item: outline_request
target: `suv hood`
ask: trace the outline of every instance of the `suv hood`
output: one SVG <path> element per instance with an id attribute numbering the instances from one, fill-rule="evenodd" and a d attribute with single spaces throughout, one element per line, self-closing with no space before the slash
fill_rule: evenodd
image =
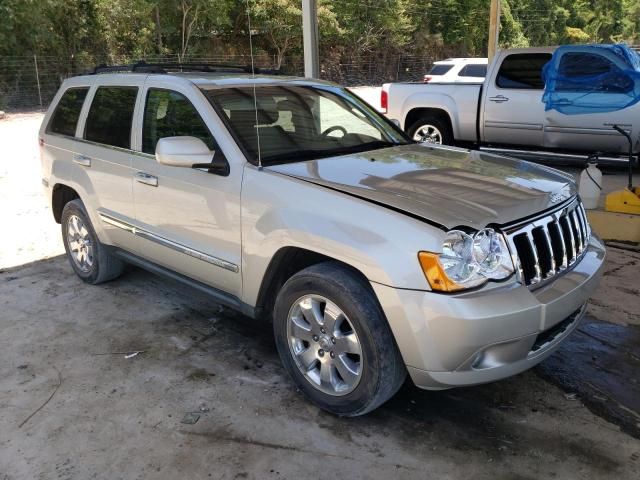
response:
<path id="1" fill-rule="evenodd" d="M 551 208 L 576 194 L 576 187 L 572 177 L 559 171 L 524 161 L 481 152 L 422 144 L 411 144 L 354 154 L 266 167 L 269 170 L 327 187 L 418 216 L 447 228 L 463 226 L 482 228 L 491 224 L 504 225 Z"/>

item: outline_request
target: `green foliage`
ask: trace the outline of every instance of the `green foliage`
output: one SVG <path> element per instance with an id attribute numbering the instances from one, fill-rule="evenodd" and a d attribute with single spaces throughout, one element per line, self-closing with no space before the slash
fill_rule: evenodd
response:
<path id="1" fill-rule="evenodd" d="M 1 0 L 0 8 L 0 56 L 53 55 L 59 57 L 62 64 L 98 61 L 115 61 L 121 57 L 138 58 L 154 55 L 185 55 L 244 54 L 248 52 L 248 10 L 250 10 L 255 51 L 274 59 L 277 66 L 291 58 L 299 58 L 302 52 L 301 0 Z M 319 19 L 322 57 L 335 62 L 361 58 L 380 59 L 392 54 L 424 55 L 430 58 L 447 55 L 484 55 L 487 49 L 489 0 L 320 0 Z M 504 47 L 535 46 L 582 42 L 637 42 L 640 31 L 640 0 L 502 0 L 500 44 Z"/>

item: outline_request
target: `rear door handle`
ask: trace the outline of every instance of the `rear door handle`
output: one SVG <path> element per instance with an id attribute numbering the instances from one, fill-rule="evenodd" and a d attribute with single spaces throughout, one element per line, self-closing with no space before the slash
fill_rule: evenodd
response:
<path id="1" fill-rule="evenodd" d="M 498 96 L 490 97 L 489 96 L 489 100 L 496 103 L 500 103 L 509 101 L 509 98 L 502 95 L 496 95 Z"/>
<path id="2" fill-rule="evenodd" d="M 158 177 L 148 174 L 144 172 L 136 172 L 135 177 L 136 181 L 140 183 L 155 187 L 159 186 L 158 185 Z"/>
<path id="3" fill-rule="evenodd" d="M 91 158 L 87 156 L 80 154 L 74 154 L 73 157 L 73 162 L 77 164 L 82 166 L 89 167 L 91 166 Z"/>

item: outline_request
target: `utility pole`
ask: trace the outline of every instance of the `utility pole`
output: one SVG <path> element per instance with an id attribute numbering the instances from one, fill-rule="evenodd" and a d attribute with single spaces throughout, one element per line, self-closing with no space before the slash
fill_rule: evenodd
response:
<path id="1" fill-rule="evenodd" d="M 499 0 L 491 0 L 490 13 L 489 35 L 488 40 L 488 61 L 491 62 L 498 48 L 499 42 L 500 19 L 501 1 Z"/>
<path id="2" fill-rule="evenodd" d="M 317 12 L 317 0 L 302 0 L 303 39 L 304 61 L 304 71 L 305 77 L 312 78 L 319 78 L 319 70 L 318 29 Z"/>

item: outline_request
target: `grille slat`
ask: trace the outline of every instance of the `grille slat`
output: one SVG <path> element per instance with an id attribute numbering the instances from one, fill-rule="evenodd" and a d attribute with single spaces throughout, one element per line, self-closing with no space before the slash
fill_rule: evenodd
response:
<path id="1" fill-rule="evenodd" d="M 540 282 L 542 278 L 541 271 L 540 262 L 538 253 L 538 249 L 531 231 L 526 233 L 527 240 L 531 247 L 531 251 L 533 258 L 533 266 L 535 274 L 530 280 L 530 284 L 536 284 Z"/>
<path id="2" fill-rule="evenodd" d="M 535 220 L 530 223 L 506 230 L 510 248 L 515 252 L 518 263 L 517 268 L 520 279 L 525 285 L 532 286 L 541 284 L 553 278 L 577 262 L 586 250 L 590 235 L 590 230 L 585 212 L 580 202 L 576 201 L 567 207 Z"/>
<path id="3" fill-rule="evenodd" d="M 548 229 L 548 227 L 543 226 L 532 229 L 532 232 L 538 253 L 539 260 L 542 278 L 547 278 L 555 274 L 555 261 Z"/>
<path id="4" fill-rule="evenodd" d="M 582 253 L 583 247 L 583 241 L 581 236 L 581 232 L 578 225 L 577 216 L 575 208 L 571 213 L 569 213 L 568 217 L 570 221 L 574 235 L 576 249 L 576 256 Z"/>

